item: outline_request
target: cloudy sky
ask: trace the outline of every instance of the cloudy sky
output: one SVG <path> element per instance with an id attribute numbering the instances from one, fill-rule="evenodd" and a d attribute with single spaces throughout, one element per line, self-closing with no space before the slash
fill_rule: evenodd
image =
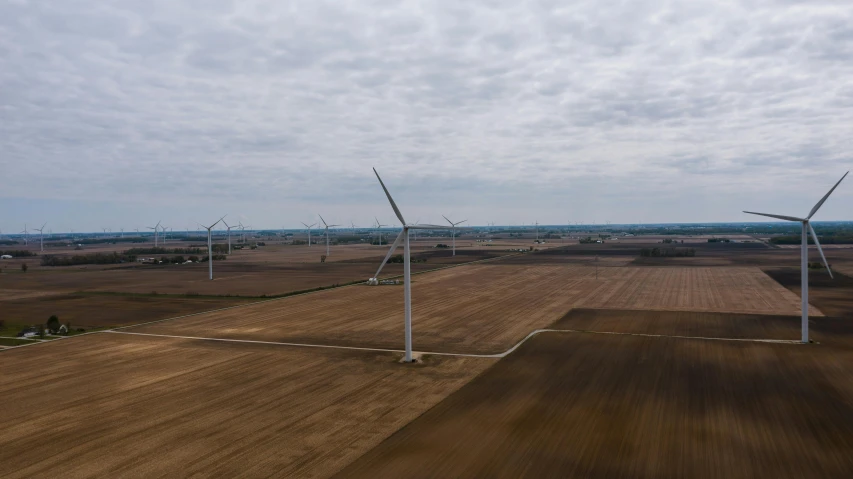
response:
<path id="1" fill-rule="evenodd" d="M 159 0 L 0 0 L 0 228 L 4 233 L 47 222 L 53 231 L 135 228 L 162 221 L 176 229 L 226 214 L 257 227 L 294 227 L 319 215 L 337 223 L 391 222 L 393 215 L 370 168 L 377 167 L 409 221 L 439 221 L 442 213 L 476 223 L 657 222 L 749 221 L 742 208 L 803 216 L 853 162 L 853 1 L 632 1 L 482 0 L 478 1 L 340 0 L 335 1 Z M 853 180 L 842 185 L 816 218 L 852 221 Z"/>

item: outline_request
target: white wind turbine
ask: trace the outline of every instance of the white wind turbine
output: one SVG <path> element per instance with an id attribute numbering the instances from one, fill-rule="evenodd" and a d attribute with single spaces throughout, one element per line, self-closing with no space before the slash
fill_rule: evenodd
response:
<path id="1" fill-rule="evenodd" d="M 316 223 L 309 225 L 303 222 L 301 223 L 306 227 L 308 235 L 308 245 L 310 248 L 311 244 L 311 228 L 312 228 L 317 225 L 316 224 Z"/>
<path id="2" fill-rule="evenodd" d="M 24 237 L 25 245 L 28 245 L 28 240 L 29 232 L 27 228 L 27 224 L 25 222 L 25 227 L 23 231 L 20 233 L 18 234 L 22 234 L 26 235 Z"/>
<path id="3" fill-rule="evenodd" d="M 339 226 L 341 225 L 328 225 L 320 215 L 318 215 L 323 223 L 325 227 L 325 231 L 326 241 L 327 251 L 326 256 L 328 257 L 330 253 L 330 245 L 329 232 L 329 228 Z"/>
<path id="4" fill-rule="evenodd" d="M 825 266 L 831 278 L 833 277 L 815 232 L 810 223 L 811 219 L 849 172 L 849 170 L 812 209 L 806 218 L 801 218 L 789 216 L 762 213 L 747 211 L 743 212 L 745 213 L 769 217 L 789 221 L 798 222 L 802 223 L 801 238 L 801 339 L 803 343 L 808 343 L 808 234 L 810 233 Z"/>
<path id="5" fill-rule="evenodd" d="M 161 221 L 157 221 L 159 222 L 153 227 L 145 227 L 154 231 L 154 233 L 155 249 L 158 245 L 158 231 Z"/>
<path id="6" fill-rule="evenodd" d="M 233 228 L 237 228 L 238 226 L 239 225 L 229 226 L 223 219 L 222 221 L 224 225 L 225 225 L 227 229 L 228 247 L 228 253 L 230 256 L 232 250 L 231 245 L 231 237 L 230 230 Z"/>
<path id="7" fill-rule="evenodd" d="M 43 230 L 46 225 L 46 222 L 41 228 L 37 229 L 34 229 L 40 233 L 40 251 L 42 252 L 44 251 L 43 244 L 44 235 L 43 234 Z"/>
<path id="8" fill-rule="evenodd" d="M 376 220 L 377 233 L 379 240 L 379 246 L 383 245 L 382 244 L 382 235 L 381 228 L 389 225 L 384 225 L 379 222 L 378 218 L 375 218 Z"/>
<path id="9" fill-rule="evenodd" d="M 402 229 L 393 243 L 376 273 L 374 277 L 367 282 L 374 285 L 378 284 L 378 278 L 380 272 L 402 240 L 404 240 L 404 289 L 405 311 L 405 362 L 412 362 L 411 308 L 411 279 L 409 234 L 411 230 L 421 229 L 425 230 L 442 229 L 450 229 L 446 226 L 428 225 L 415 225 L 407 224 L 390 194 L 375 169 L 373 169 L 396 215 L 401 222 Z"/>
<path id="10" fill-rule="evenodd" d="M 216 226 L 220 222 L 224 220 L 224 216 L 208 227 L 198 223 L 197 224 L 201 227 L 206 229 L 208 234 L 208 251 L 209 259 L 208 257 L 209 267 L 209 279 L 213 281 L 213 270 L 212 266 L 213 262 L 212 253 L 212 228 Z"/>
<path id="11" fill-rule="evenodd" d="M 450 223 L 452 230 L 452 245 L 453 251 L 452 256 L 455 256 L 455 230 L 456 226 L 467 221 L 467 219 L 455 223 L 448 219 L 446 216 L 442 215 L 447 222 Z"/>

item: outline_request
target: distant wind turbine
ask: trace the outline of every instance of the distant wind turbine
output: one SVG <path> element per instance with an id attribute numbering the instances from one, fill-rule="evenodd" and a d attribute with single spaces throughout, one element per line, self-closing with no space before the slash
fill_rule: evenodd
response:
<path id="1" fill-rule="evenodd" d="M 301 223 L 306 227 L 308 235 L 308 245 L 310 248 L 311 244 L 311 228 L 312 228 L 317 225 L 316 224 L 316 223 L 309 225 L 303 222 Z"/>
<path id="2" fill-rule="evenodd" d="M 382 244 L 382 235 L 381 228 L 389 225 L 384 225 L 379 222 L 378 218 L 375 218 L 376 220 L 377 233 L 379 240 L 379 246 L 383 245 Z"/>
<path id="3" fill-rule="evenodd" d="M 154 231 L 154 235 L 155 249 L 158 245 L 158 231 L 161 221 L 157 221 L 159 222 L 153 227 L 145 227 Z"/>
<path id="4" fill-rule="evenodd" d="M 433 225 L 415 225 L 407 224 L 392 197 L 374 168 L 373 170 L 383 189 L 395 214 L 401 222 L 402 229 L 388 251 L 375 276 L 367 282 L 374 285 L 378 284 L 378 277 L 382 269 L 396 249 L 402 240 L 404 243 L 404 273 L 405 329 L 405 362 L 412 362 L 411 305 L 411 272 L 410 261 L 411 253 L 409 241 L 410 230 L 422 229 L 426 230 L 437 229 L 449 229 L 449 227 Z"/>
<path id="5" fill-rule="evenodd" d="M 212 240 L 212 228 L 216 226 L 219 222 L 223 221 L 225 215 L 216 222 L 209 226 L 205 226 L 199 223 L 197 223 L 199 226 L 206 229 L 208 234 L 208 250 L 209 260 L 208 258 L 209 266 L 209 279 L 213 281 L 213 275 Z"/>
<path id="6" fill-rule="evenodd" d="M 39 231 L 40 235 L 40 251 L 43 252 L 44 250 L 43 245 L 43 241 L 44 237 L 43 230 L 46 225 L 46 222 L 41 228 L 37 229 L 34 230 Z"/>
<path id="7" fill-rule="evenodd" d="M 327 249 L 326 256 L 328 257 L 330 254 L 330 245 L 329 232 L 329 228 L 339 226 L 341 225 L 330 225 L 326 223 L 322 216 L 318 215 L 323 223 L 325 227 L 326 245 Z"/>
<path id="8" fill-rule="evenodd" d="M 452 231 L 452 256 L 455 256 L 455 230 L 458 225 L 467 221 L 467 219 L 455 223 L 450 220 L 446 216 L 442 215 L 447 222 L 450 223 Z"/>
<path id="9" fill-rule="evenodd" d="M 25 222 L 25 227 L 23 231 L 19 234 L 23 234 L 25 235 L 24 237 L 25 245 L 28 245 L 28 238 L 29 232 L 27 228 L 27 224 Z"/>
<path id="10" fill-rule="evenodd" d="M 238 227 L 237 225 L 231 226 L 228 225 L 223 219 L 222 221 L 224 225 L 225 225 L 227 229 L 228 247 L 228 254 L 231 255 L 232 248 L 231 247 L 231 234 L 230 232 L 232 228 L 234 228 Z"/>
<path id="11" fill-rule="evenodd" d="M 803 218 L 781 215 L 744 211 L 744 213 L 763 216 L 788 221 L 799 222 L 802 224 L 801 235 L 801 339 L 803 343 L 808 343 L 808 234 L 810 233 L 825 266 L 831 278 L 833 277 L 831 271 L 814 230 L 810 223 L 810 220 L 837 187 L 849 173 L 849 170 L 811 210 L 807 217 Z"/>

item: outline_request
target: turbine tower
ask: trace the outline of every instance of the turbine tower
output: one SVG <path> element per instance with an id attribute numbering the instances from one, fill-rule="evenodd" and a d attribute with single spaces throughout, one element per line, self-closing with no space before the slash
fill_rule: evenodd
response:
<path id="1" fill-rule="evenodd" d="M 833 276 L 815 232 L 810 223 L 811 219 L 832 193 L 848 174 L 849 170 L 811 210 L 807 217 L 803 218 L 781 215 L 744 211 L 744 213 L 763 216 L 788 221 L 799 222 L 802 224 L 801 235 L 801 313 L 802 317 L 801 324 L 801 339 L 803 343 L 809 343 L 808 334 L 808 236 L 810 232 L 825 267 L 832 279 Z"/>
<path id="2" fill-rule="evenodd" d="M 311 228 L 312 228 L 317 225 L 316 224 L 316 223 L 309 225 L 303 222 L 301 223 L 306 227 L 308 235 L 308 245 L 310 248 L 311 244 Z"/>
<path id="3" fill-rule="evenodd" d="M 367 282 L 374 285 L 378 284 L 378 280 L 379 274 L 399 244 L 403 239 L 405 244 L 404 267 L 405 333 L 405 362 L 412 362 L 411 308 L 411 277 L 409 236 L 410 230 L 423 229 L 423 230 L 442 229 L 449 229 L 449 227 L 433 225 L 417 225 L 407 224 L 392 197 L 374 168 L 373 170 L 383 189 L 395 214 L 401 222 L 402 229 L 393 243 L 380 266 L 375 276 Z"/>
<path id="4" fill-rule="evenodd" d="M 208 233 L 208 250 L 209 260 L 208 258 L 209 266 L 209 279 L 213 281 L 213 270 L 212 266 L 213 262 L 212 253 L 212 228 L 216 226 L 220 222 L 224 220 L 225 215 L 208 227 L 198 223 L 197 224 L 201 227 L 206 229 Z"/>
<path id="5" fill-rule="evenodd" d="M 455 230 L 456 226 L 468 220 L 463 220 L 455 223 L 448 219 L 446 216 L 442 215 L 447 222 L 450 223 L 452 230 L 452 252 L 453 250 L 452 256 L 455 256 Z"/>
<path id="6" fill-rule="evenodd" d="M 44 251 L 43 244 L 44 235 L 43 234 L 43 230 L 46 225 L 46 222 L 41 228 L 37 229 L 34 229 L 40 233 L 40 251 L 42 252 Z"/>
<path id="7" fill-rule="evenodd" d="M 325 231 L 326 241 L 327 251 L 326 256 L 328 257 L 330 253 L 330 249 L 329 230 L 330 227 L 341 226 L 339 225 L 328 225 L 322 217 L 322 216 L 318 215 L 323 223 L 325 227 Z"/>

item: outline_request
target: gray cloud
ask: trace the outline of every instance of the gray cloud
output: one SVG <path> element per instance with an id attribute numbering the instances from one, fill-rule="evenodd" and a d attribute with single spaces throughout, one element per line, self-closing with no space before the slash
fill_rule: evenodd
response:
<path id="1" fill-rule="evenodd" d="M 801 186 L 831 184 L 850 164 L 853 85 L 853 5 L 846 1 L 634 2 L 480 1 L 476 2 L 376 1 L 190 1 L 0 0 L 0 168 L 20 180 L 4 182 L 0 198 L 143 202 L 155 190 L 165 205 L 204 199 L 209 206 L 268 200 L 290 206 L 258 221 L 295 223 L 305 214 L 293 209 L 339 209 L 342 216 L 374 216 L 356 211 L 356 206 L 385 211 L 368 167 L 375 165 L 416 204 L 418 195 L 492 222 L 503 211 L 509 223 L 535 209 L 543 221 L 562 219 L 573 203 L 616 222 L 642 216 L 651 221 L 742 220 L 733 204 L 703 200 L 699 217 L 688 199 L 697 192 L 751 203 L 755 198 L 808 203 L 821 194 Z M 843 202 L 853 197 L 842 189 L 826 213 L 845 220 Z M 583 192 L 598 197 L 592 206 L 563 191 Z M 643 198 L 680 198 L 685 200 L 661 204 Z"/>

